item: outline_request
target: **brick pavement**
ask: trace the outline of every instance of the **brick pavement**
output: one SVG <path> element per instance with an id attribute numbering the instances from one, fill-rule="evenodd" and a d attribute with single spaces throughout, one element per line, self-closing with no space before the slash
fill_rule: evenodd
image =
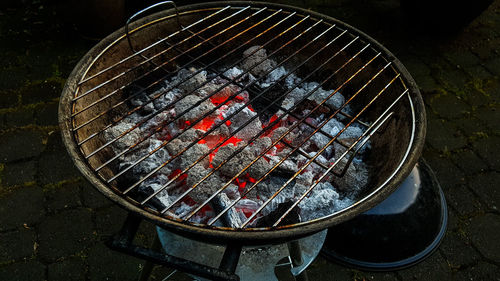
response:
<path id="1" fill-rule="evenodd" d="M 72 165 L 61 142 L 57 121 L 57 101 L 65 80 L 77 62 L 94 43 L 83 39 L 69 26 L 60 20 L 53 1 L 14 2 L 0 9 L 0 154 L 0 280 L 135 280 L 141 267 L 140 261 L 108 250 L 103 243 L 120 225 L 125 213 L 112 204 L 85 182 Z M 500 212 L 500 160 L 499 155 L 500 121 L 500 1 L 496 1 L 467 27 L 453 34 L 431 35 L 428 30 L 416 29 L 400 10 L 397 1 L 338 1 L 291 2 L 330 15 L 346 21 L 371 35 L 391 50 L 407 67 L 421 88 L 428 112 L 428 130 L 424 156 L 436 173 L 448 200 L 450 220 L 447 234 L 439 250 L 421 264 L 401 271 L 384 273 L 362 272 L 331 264 L 319 257 L 308 270 L 312 280 L 354 280 L 500 280 Z M 138 243 L 150 244 L 154 227 L 145 224 L 141 229 Z M 169 270 L 157 267 L 151 280 L 161 280 Z M 186 276 L 179 274 L 173 280 L 189 280 Z"/>

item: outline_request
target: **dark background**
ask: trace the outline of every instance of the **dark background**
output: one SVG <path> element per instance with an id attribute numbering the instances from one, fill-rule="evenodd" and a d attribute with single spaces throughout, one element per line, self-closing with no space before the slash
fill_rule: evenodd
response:
<path id="1" fill-rule="evenodd" d="M 57 121 L 58 99 L 66 79 L 80 58 L 104 35 L 123 25 L 126 17 L 152 1 L 3 1 L 0 5 L 0 280 L 135 280 L 141 267 L 141 261 L 109 251 L 102 242 L 117 231 L 126 213 L 112 204 L 85 182 L 73 166 L 62 144 Z M 499 204 L 500 164 L 498 147 L 500 143 L 499 112 L 500 84 L 500 1 L 465 1 L 353 0 L 290 1 L 286 3 L 321 12 L 344 21 L 366 32 L 391 50 L 410 71 L 420 88 L 426 104 L 428 127 L 424 157 L 436 173 L 448 200 L 450 221 L 447 234 L 439 250 L 421 264 L 405 270 L 386 273 L 363 272 L 335 265 L 320 257 L 309 268 L 310 280 L 362 280 L 500 280 L 500 221 Z M 148 245 L 154 234 L 153 225 L 143 224 L 137 242 Z M 153 280 L 161 280 L 170 270 L 158 267 L 154 272 Z M 174 280 L 187 280 L 183 274 L 175 274 Z M 178 6 L 189 2 L 177 1 Z"/>

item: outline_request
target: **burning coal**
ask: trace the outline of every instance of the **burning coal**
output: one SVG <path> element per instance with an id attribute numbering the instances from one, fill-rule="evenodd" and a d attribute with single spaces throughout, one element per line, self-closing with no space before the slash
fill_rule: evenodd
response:
<path id="1" fill-rule="evenodd" d="M 199 209 L 189 220 L 196 223 L 207 223 L 223 210 L 227 209 L 222 219 L 216 220 L 215 225 L 239 227 L 258 210 L 268 199 L 273 198 L 250 223 L 250 226 L 265 225 L 266 218 L 286 203 L 294 202 L 307 191 L 332 163 L 339 160 L 343 166 L 348 160 L 339 158 L 347 149 L 336 141 L 330 145 L 316 158 L 316 162 L 304 167 L 311 158 L 345 127 L 341 114 L 328 120 L 330 114 L 344 104 L 345 100 L 341 93 L 323 89 L 318 83 L 304 81 L 267 57 L 266 50 L 255 45 L 244 52 L 245 59 L 239 66 L 227 70 L 221 75 L 191 68 L 179 70 L 175 76 L 165 80 L 162 88 L 132 100 L 132 106 L 142 106 L 142 111 L 134 113 L 104 132 L 107 139 L 114 139 L 146 117 L 155 116 L 113 143 L 113 150 L 117 154 L 130 147 L 135 146 L 131 151 L 120 156 L 118 171 L 129 169 L 126 178 L 132 183 L 141 182 L 137 190 L 145 196 L 156 193 L 154 207 L 160 211 L 168 209 L 168 215 L 184 218 L 194 210 Z M 368 171 L 360 156 L 356 157 L 343 177 L 327 176 L 298 204 L 298 214 L 301 221 L 322 217 L 347 207 L 353 203 L 352 197 L 367 183 Z M 365 128 L 351 124 L 339 137 L 340 142 L 351 143 L 363 134 Z M 299 170 L 299 175 L 279 193 L 274 194 Z M 154 133 L 150 138 L 140 143 L 141 136 Z M 316 127 L 323 123 L 322 130 L 311 135 Z M 249 90 L 257 87 L 260 91 L 256 93 Z M 349 112 L 350 108 L 344 107 L 343 112 Z M 265 95 L 259 96 L 261 92 L 268 90 Z"/>

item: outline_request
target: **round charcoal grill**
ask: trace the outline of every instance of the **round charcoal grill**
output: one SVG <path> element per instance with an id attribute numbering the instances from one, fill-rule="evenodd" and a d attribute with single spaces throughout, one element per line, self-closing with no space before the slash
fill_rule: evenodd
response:
<path id="1" fill-rule="evenodd" d="M 138 20 L 102 40 L 77 65 L 68 80 L 62 94 L 59 112 L 64 141 L 77 167 L 100 192 L 132 213 L 150 220 L 156 224 L 177 233 L 198 239 L 216 238 L 220 243 L 261 244 L 287 241 L 306 236 L 347 220 L 371 208 L 386 198 L 406 178 L 420 156 L 425 133 L 425 114 L 422 100 L 413 80 L 401 63 L 381 45 L 367 35 L 339 21 L 320 14 L 288 6 L 255 2 L 214 2 L 169 9 Z M 143 92 L 152 93 L 166 80 L 177 75 L 180 69 L 196 69 L 187 79 L 164 86 L 172 89 L 203 71 L 215 74 L 249 94 L 248 104 L 255 107 L 258 119 L 263 115 L 281 110 L 284 114 L 267 124 L 258 135 L 264 134 L 286 115 L 297 119 L 279 139 L 273 141 L 273 146 L 280 144 L 289 147 L 291 154 L 301 154 L 308 160 L 278 186 L 274 195 L 264 201 L 252 215 L 238 225 L 220 223 L 238 200 L 231 201 L 219 208 L 214 208 L 215 218 L 202 223 L 195 223 L 189 220 L 217 197 L 234 179 L 226 181 L 190 212 L 181 216 L 173 215 L 171 209 L 203 183 L 204 179 L 189 187 L 170 205 L 158 205 L 156 196 L 173 185 L 190 169 L 231 138 L 234 134 L 221 141 L 201 158 L 191 159 L 191 164 L 176 174 L 159 190 L 146 194 L 138 192 L 138 186 L 175 159 L 185 159 L 187 150 L 207 136 L 210 132 L 187 144 L 184 149 L 145 175 L 131 181 L 122 180 L 130 168 L 119 167 L 121 159 L 136 150 L 154 134 L 183 118 L 183 114 L 197 109 L 203 101 L 194 102 L 182 112 L 150 133 L 142 135 L 119 152 L 111 149 L 114 144 L 128 137 L 138 127 L 178 104 L 186 95 L 165 105 L 162 109 L 142 114 L 148 104 L 153 104 L 160 95 L 152 96 L 150 101 L 139 105 L 130 102 Z M 277 62 L 268 73 L 281 66 L 288 72 L 282 79 L 292 73 L 306 81 L 316 82 L 324 89 L 334 90 L 320 102 L 304 111 L 305 98 L 287 109 L 281 106 L 281 102 L 291 91 L 279 88 L 278 82 L 267 88 L 260 88 L 256 82 L 244 85 L 236 78 L 230 79 L 223 72 L 245 60 L 244 51 L 255 45 L 267 51 L 266 58 Z M 371 148 L 366 150 L 364 160 L 369 169 L 368 184 L 355 196 L 353 205 L 315 219 L 301 221 L 295 220 L 297 206 L 314 191 L 321 180 L 343 177 L 352 160 L 369 140 Z M 291 183 L 308 165 L 318 165 L 323 171 L 304 193 L 296 197 L 263 225 L 256 226 L 251 223 L 279 193 L 291 187 Z M 317 133 L 329 137 L 325 147 L 318 147 L 316 156 L 304 153 L 301 143 L 293 145 L 286 141 L 286 135 L 299 126 L 307 126 L 310 136 Z M 339 159 L 328 165 L 320 163 L 317 158 L 330 145 L 341 144 L 347 150 Z M 106 137 L 106 131 L 136 112 L 141 113 L 142 118 L 122 133 L 112 138 Z M 335 136 L 321 129 L 330 118 L 341 118 L 346 125 Z M 364 127 L 364 134 L 349 142 L 341 141 L 339 137 L 349 126 Z M 164 140 L 154 149 L 135 161 L 137 165 L 178 138 L 180 133 Z M 337 109 L 323 106 L 337 91 L 345 95 L 345 103 Z M 278 169 L 278 163 L 263 176 L 255 179 L 245 187 L 249 192 L 267 176 L 271 177 Z M 306 118 L 320 111 L 326 116 L 325 121 L 314 125 Z M 221 102 L 220 106 L 237 98 L 238 93 L 234 93 Z M 199 118 L 182 129 L 187 130 L 203 121 Z M 220 167 L 237 155 L 238 151 L 227 157 Z M 240 176 L 250 168 L 248 164 L 244 169 L 234 172 Z M 219 124 L 231 121 L 231 116 L 227 116 Z M 251 163 L 258 161 L 264 154 L 254 157 Z M 209 99 L 215 95 L 215 90 L 204 98 Z M 315 94 L 313 89 L 305 95 Z"/>

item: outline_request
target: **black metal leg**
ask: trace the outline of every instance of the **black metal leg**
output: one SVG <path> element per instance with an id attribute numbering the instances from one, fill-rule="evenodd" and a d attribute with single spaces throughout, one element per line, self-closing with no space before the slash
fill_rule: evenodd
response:
<path id="1" fill-rule="evenodd" d="M 154 266 L 154 263 L 148 260 L 146 260 L 140 275 L 138 281 L 147 281 L 149 278 Z M 151 245 L 151 249 L 154 251 L 161 251 L 161 244 L 157 234 L 155 230 L 155 236 L 153 241 Z"/>
<path id="2" fill-rule="evenodd" d="M 302 256 L 300 245 L 298 241 L 293 241 L 288 243 L 287 243 L 293 267 L 299 266 L 302 265 L 303 261 Z M 304 270 L 299 274 L 295 276 L 294 277 L 296 281 L 308 281 L 308 279 L 307 272 Z"/>
<path id="3" fill-rule="evenodd" d="M 236 269 L 241 253 L 242 247 L 241 245 L 229 244 L 226 248 L 226 249 L 224 253 L 220 264 L 219 269 L 232 273 L 234 273 Z"/>
<path id="4" fill-rule="evenodd" d="M 201 277 L 219 281 L 239 281 L 239 277 L 233 273 L 227 271 L 197 263 L 177 257 L 168 255 L 160 251 L 137 246 L 132 243 L 140 223 L 142 219 L 131 214 L 129 214 L 120 232 L 107 242 L 107 246 L 114 250 L 157 264 L 166 266 L 178 270 L 196 275 Z M 236 267 L 241 249 L 237 247 L 228 247 L 226 251 L 227 255 L 221 264 L 222 267 L 231 269 Z"/>

